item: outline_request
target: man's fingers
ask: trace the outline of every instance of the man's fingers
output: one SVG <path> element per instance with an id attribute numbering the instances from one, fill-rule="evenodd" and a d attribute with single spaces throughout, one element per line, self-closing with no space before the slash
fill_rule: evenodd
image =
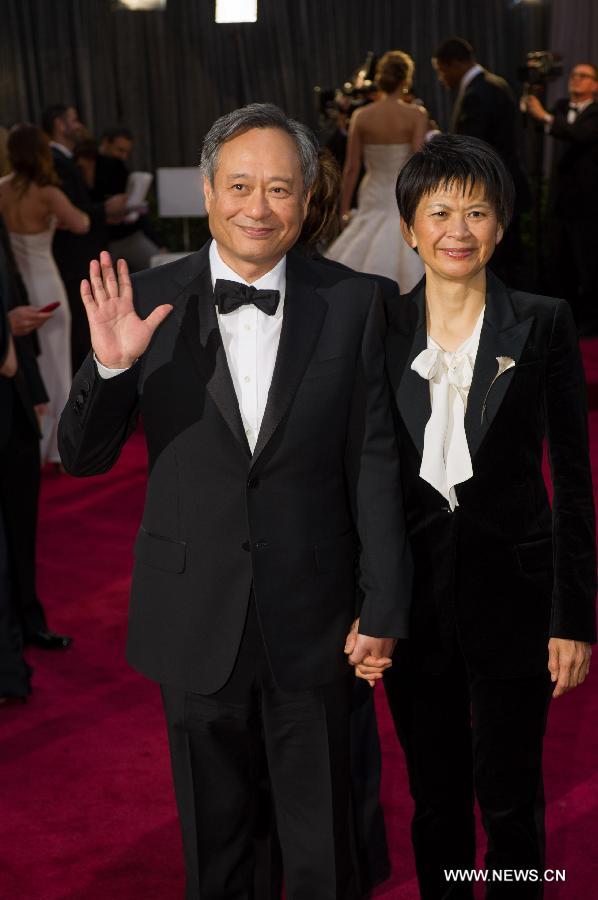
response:
<path id="1" fill-rule="evenodd" d="M 549 644 L 549 648 L 548 669 L 551 675 L 551 680 L 554 684 L 557 681 L 559 669 L 559 654 L 556 645 L 551 641 Z"/>
<path id="2" fill-rule="evenodd" d="M 570 678 L 571 680 L 572 659 L 563 655 L 565 654 L 560 654 L 558 676 L 555 688 L 552 695 L 554 698 L 561 696 L 569 690 L 571 686 Z"/>
<path id="3" fill-rule="evenodd" d="M 591 655 L 591 650 L 587 644 L 580 643 L 577 648 L 576 658 L 572 670 L 571 677 L 572 687 L 582 684 L 588 674 Z"/>
<path id="4" fill-rule="evenodd" d="M 93 259 L 90 263 L 90 280 L 93 296 L 96 303 L 100 303 L 106 301 L 106 296 L 99 262 Z"/>
<path id="5" fill-rule="evenodd" d="M 169 315 L 173 308 L 172 304 L 164 304 L 155 308 L 145 321 L 153 332 L 165 318 Z"/>
<path id="6" fill-rule="evenodd" d="M 132 302 L 132 286 L 127 263 L 124 259 L 120 259 L 117 261 L 118 283 L 118 288 L 121 299 L 126 300 L 127 303 Z"/>
<path id="7" fill-rule="evenodd" d="M 355 619 L 347 636 L 344 649 L 345 654 L 351 654 L 354 648 L 357 641 L 358 630 L 359 624 L 359 618 Z"/>
<path id="8" fill-rule="evenodd" d="M 376 668 L 384 669 L 392 666 L 392 659 L 389 657 L 376 657 L 369 655 L 363 659 L 363 664 Z"/>
<path id="9" fill-rule="evenodd" d="M 95 305 L 95 302 L 91 287 L 90 282 L 86 280 L 81 280 L 80 291 L 81 298 L 85 306 L 88 307 Z"/>
<path id="10" fill-rule="evenodd" d="M 376 685 L 377 681 L 382 677 L 378 675 L 369 675 L 364 673 L 360 671 L 359 666 L 355 670 L 356 677 L 367 682 L 372 688 Z"/>
<path id="11" fill-rule="evenodd" d="M 102 251 L 100 255 L 100 259 L 105 290 L 107 295 L 111 299 L 119 299 L 119 285 L 115 274 L 110 255 L 107 251 Z"/>

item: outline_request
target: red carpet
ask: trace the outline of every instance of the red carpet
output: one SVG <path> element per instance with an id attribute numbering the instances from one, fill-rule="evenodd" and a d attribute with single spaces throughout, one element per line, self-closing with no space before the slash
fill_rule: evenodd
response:
<path id="1" fill-rule="evenodd" d="M 182 859 L 158 688 L 129 669 L 123 657 L 132 541 L 141 515 L 145 477 L 143 439 L 135 434 L 110 475 L 81 481 L 49 473 L 44 479 L 40 528 L 39 587 L 53 628 L 75 636 L 74 647 L 65 653 L 29 652 L 28 657 L 34 668 L 34 694 L 27 705 L 0 709 L 0 899 L 9 900 L 178 900 L 183 892 Z M 552 705 L 545 753 L 548 866 L 566 870 L 566 883 L 546 888 L 546 897 L 585 900 L 598 895 L 598 771 L 598 681 L 594 671 L 587 684 Z M 393 876 L 375 895 L 380 898 L 406 900 L 418 897 L 409 842 L 410 805 L 403 762 L 380 691 L 378 695 L 380 728 L 384 751 L 383 796 L 393 860 Z M 591 400 L 598 397 L 598 345 L 585 343 Z M 598 411 L 591 413 L 595 474 L 598 480 Z"/>

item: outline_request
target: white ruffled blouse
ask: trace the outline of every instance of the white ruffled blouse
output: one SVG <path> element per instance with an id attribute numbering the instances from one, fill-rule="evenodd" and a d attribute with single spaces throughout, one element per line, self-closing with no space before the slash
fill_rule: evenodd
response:
<path id="1" fill-rule="evenodd" d="M 465 415 L 484 316 L 483 309 L 469 338 L 455 352 L 446 352 L 428 335 L 427 348 L 413 360 L 411 368 L 430 383 L 431 415 L 425 428 L 423 456 L 419 475 L 447 499 L 452 512 L 458 504 L 455 486 L 471 478 L 473 471 L 465 429 Z"/>

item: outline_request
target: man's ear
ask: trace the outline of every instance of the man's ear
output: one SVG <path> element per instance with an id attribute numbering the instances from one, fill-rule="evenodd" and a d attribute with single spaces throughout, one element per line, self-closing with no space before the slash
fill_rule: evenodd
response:
<path id="1" fill-rule="evenodd" d="M 206 212 L 209 213 L 211 201 L 213 197 L 213 188 L 208 177 L 204 175 L 203 182 L 203 186 L 205 202 Z"/>
<path id="2" fill-rule="evenodd" d="M 414 249 L 416 248 L 417 242 L 414 234 L 412 228 L 409 227 L 402 217 L 400 221 L 401 232 L 404 239 L 408 245 Z"/>
<path id="3" fill-rule="evenodd" d="M 500 243 L 503 238 L 505 229 L 502 225 L 498 225 L 497 227 L 496 238 L 496 246 Z"/>

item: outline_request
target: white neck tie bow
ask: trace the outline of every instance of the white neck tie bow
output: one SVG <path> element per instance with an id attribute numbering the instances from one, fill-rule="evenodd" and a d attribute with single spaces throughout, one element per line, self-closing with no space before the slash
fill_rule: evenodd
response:
<path id="1" fill-rule="evenodd" d="M 473 471 L 465 430 L 464 422 L 468 392 L 473 378 L 473 364 L 468 352 L 447 353 L 440 348 L 430 348 L 423 351 L 413 360 L 411 367 L 416 373 L 431 383 L 432 412 L 424 433 L 424 448 L 419 476 L 429 483 L 446 498 L 453 512 L 458 503 L 454 486 L 472 477 Z"/>

